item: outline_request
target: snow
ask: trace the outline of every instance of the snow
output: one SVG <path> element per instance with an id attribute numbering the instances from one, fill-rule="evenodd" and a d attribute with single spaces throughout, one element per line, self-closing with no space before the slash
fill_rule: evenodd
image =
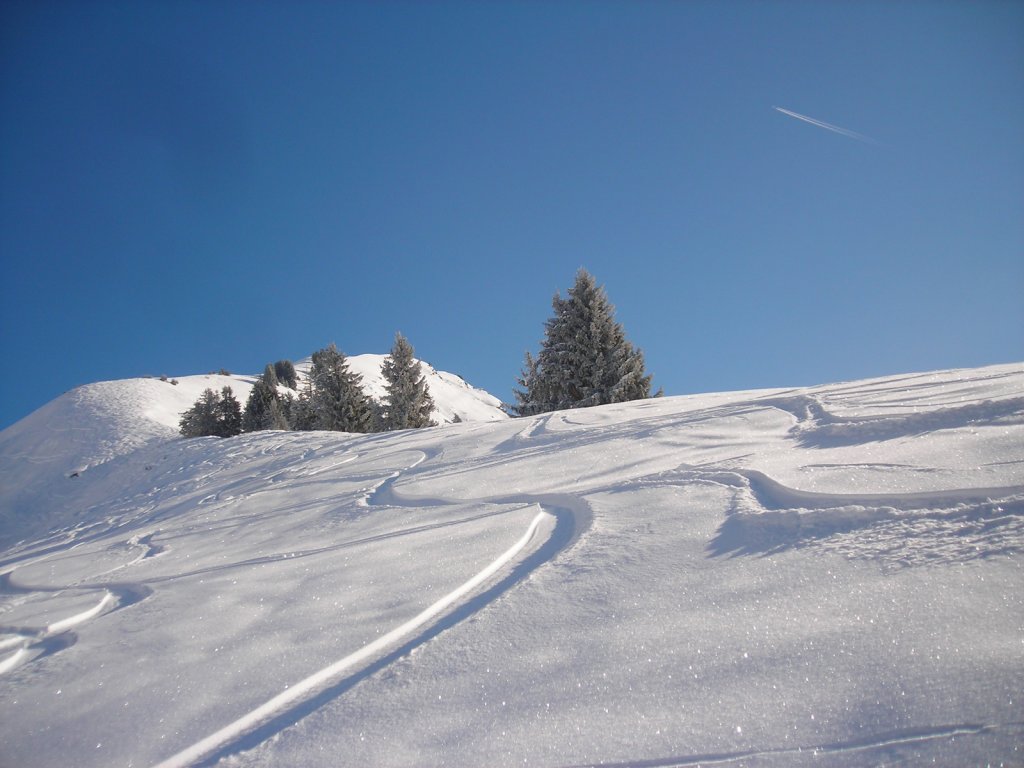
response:
<path id="1" fill-rule="evenodd" d="M 69 499 L 83 500 L 80 491 L 61 481 L 117 459 L 130 460 L 142 447 L 161 445 L 178 436 L 180 416 L 198 400 L 204 390 L 230 387 L 243 407 L 257 376 L 208 374 L 178 377 L 174 379 L 139 378 L 88 384 L 70 391 L 0 433 L 0 492 L 5 503 L 0 508 L 0 546 L 24 536 L 39 535 L 54 526 L 71 523 Z M 450 373 L 441 372 L 421 361 L 430 391 L 435 400 L 434 420 L 440 424 L 456 421 L 498 421 L 508 419 L 497 398 Z M 385 382 L 380 368 L 386 356 L 369 354 L 348 357 L 350 368 L 363 376 L 364 389 L 378 401 L 385 392 Z M 302 376 L 309 370 L 309 358 L 295 366 Z"/>
<path id="2" fill-rule="evenodd" d="M 185 376 L 177 387 L 154 380 L 110 383 L 117 399 L 78 389 L 0 434 L 4 550 L 0 559 L 0 763 L 23 766 L 222 765 L 732 765 L 1021 764 L 1024 739 L 1024 365 L 887 377 L 811 388 L 679 397 L 381 435 L 266 432 L 226 439 L 174 437 L 173 396 L 188 406 L 208 384 Z M 28 529 L 27 514 L 53 527 L 38 538 L 12 543 Z"/>

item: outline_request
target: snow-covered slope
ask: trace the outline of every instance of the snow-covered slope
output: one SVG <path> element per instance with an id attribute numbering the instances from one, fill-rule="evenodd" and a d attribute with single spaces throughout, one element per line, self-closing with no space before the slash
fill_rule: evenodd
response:
<path id="1" fill-rule="evenodd" d="M 504 421 L 380 435 L 281 432 L 149 443 L 68 480 L 60 502 L 79 523 L 0 552 L 0 761 L 18 766 L 223 765 L 741 765 L 1020 764 L 1024 759 L 1024 365 L 899 376 L 813 388 L 668 398 Z M 53 489 L 16 483 L 15 491 L 48 504 Z"/>
<path id="2" fill-rule="evenodd" d="M 120 457 L 129 457 L 144 446 L 160 444 L 177 438 L 180 414 L 192 405 L 204 389 L 231 386 L 238 396 L 246 398 L 252 385 L 252 377 L 210 375 L 182 377 L 177 385 L 151 377 L 93 383 L 67 392 L 0 433 L 0 546 L 20 537 L 45 532 L 51 525 L 70 523 L 83 501 L 82 489 L 71 481 L 90 469 Z"/>
<path id="3" fill-rule="evenodd" d="M 208 375 L 184 376 L 165 381 L 150 377 L 93 383 L 71 390 L 0 433 L 0 546 L 22 537 L 42 533 L 53 525 L 71 522 L 69 501 L 80 496 L 80 491 L 63 481 L 119 457 L 128 457 L 144 446 L 155 446 L 179 438 L 179 417 L 209 388 L 219 391 L 229 385 L 243 406 L 257 377 L 250 375 Z M 475 388 L 454 374 L 437 371 L 425 362 L 421 365 L 436 406 L 433 417 L 439 425 L 453 422 L 498 421 L 507 419 L 499 400 L 485 391 Z M 380 368 L 386 356 L 368 354 L 348 357 L 350 368 L 363 376 L 364 389 L 378 401 L 386 390 Z M 308 359 L 296 367 L 301 373 L 308 369 Z"/>

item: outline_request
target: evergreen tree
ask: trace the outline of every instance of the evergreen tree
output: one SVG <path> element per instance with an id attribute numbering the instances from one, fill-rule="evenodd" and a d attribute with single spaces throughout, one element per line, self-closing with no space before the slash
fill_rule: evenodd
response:
<path id="1" fill-rule="evenodd" d="M 312 387 L 310 402 L 316 417 L 316 429 L 352 432 L 358 433 L 371 431 L 372 413 L 369 401 L 361 387 L 362 376 L 349 371 L 344 355 L 332 344 L 314 353 L 309 375 Z"/>
<path id="2" fill-rule="evenodd" d="M 371 413 L 369 431 L 374 433 L 386 431 L 384 420 L 384 405 L 376 399 L 369 397 L 368 401 Z"/>
<path id="3" fill-rule="evenodd" d="M 389 355 L 385 359 L 381 370 L 386 382 L 386 392 L 382 402 L 381 429 L 387 431 L 435 426 L 431 419 L 434 403 L 429 393 L 425 377 L 422 373 L 420 362 L 414 359 L 414 350 L 402 333 L 396 333 L 395 342 Z"/>
<path id="4" fill-rule="evenodd" d="M 282 402 L 279 398 L 271 401 L 265 420 L 265 429 L 285 431 L 290 431 L 290 426 Z"/>
<path id="5" fill-rule="evenodd" d="M 277 379 L 280 384 L 292 390 L 297 390 L 297 374 L 292 362 L 288 360 L 281 360 L 274 363 L 274 368 Z"/>
<path id="6" fill-rule="evenodd" d="M 242 420 L 241 406 L 230 386 L 225 386 L 222 390 L 218 410 L 218 436 L 229 437 L 237 435 L 241 432 Z"/>
<path id="7" fill-rule="evenodd" d="M 626 339 L 623 328 L 614 318 L 614 309 L 605 292 L 585 269 L 577 273 L 575 284 L 564 299 L 557 293 L 553 299 L 553 315 L 545 322 L 545 336 L 536 359 L 527 352 L 525 364 L 514 393 L 517 403 L 510 408 L 515 415 L 523 416 L 556 410 L 651 398 L 651 376 L 645 373 L 643 354 Z"/>
<path id="8" fill-rule="evenodd" d="M 239 404 L 230 387 L 224 387 L 219 395 L 211 389 L 206 389 L 192 407 L 184 412 L 179 422 L 181 434 L 186 437 L 212 436 L 227 437 L 240 433 L 241 414 Z"/>
<path id="9" fill-rule="evenodd" d="M 295 400 L 291 404 L 286 415 L 293 430 L 303 431 L 317 430 L 317 415 L 314 407 L 311 381 L 307 380 L 306 385 Z"/>
<path id="10" fill-rule="evenodd" d="M 280 407 L 278 391 L 278 382 L 273 365 L 268 364 L 263 373 L 255 382 L 248 399 L 242 417 L 242 427 L 244 431 L 249 432 L 267 429 L 279 429 L 283 416 Z M 287 429 L 287 424 L 282 428 Z"/>
<path id="11" fill-rule="evenodd" d="M 295 414 L 296 398 L 292 393 L 287 393 L 279 398 L 280 409 L 287 429 L 291 430 L 296 429 L 293 422 Z"/>
<path id="12" fill-rule="evenodd" d="M 543 383 L 538 373 L 536 361 L 529 351 L 526 351 L 523 370 L 517 380 L 520 389 L 514 389 L 513 393 L 517 400 L 517 404 L 512 406 L 504 405 L 503 409 L 515 416 L 528 416 L 543 412 L 549 397 L 542 392 Z"/>
<path id="13" fill-rule="evenodd" d="M 202 394 L 192 407 L 183 413 L 179 422 L 181 434 L 186 437 L 212 436 L 216 434 L 218 417 L 218 409 L 219 397 L 213 390 L 208 388 Z"/>

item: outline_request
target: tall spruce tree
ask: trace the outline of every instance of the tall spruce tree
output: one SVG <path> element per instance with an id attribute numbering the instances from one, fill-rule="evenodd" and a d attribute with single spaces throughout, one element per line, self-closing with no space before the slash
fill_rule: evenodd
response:
<path id="1" fill-rule="evenodd" d="M 566 299 L 557 294 L 553 298 L 553 315 L 545 322 L 545 336 L 536 359 L 528 353 L 514 393 L 517 402 L 510 408 L 515 415 L 522 416 L 562 409 L 585 407 L 651 397 L 651 376 L 645 373 L 643 354 L 626 339 L 623 328 L 614 318 L 614 309 L 604 290 L 586 270 L 580 269 Z"/>
<path id="2" fill-rule="evenodd" d="M 372 412 L 369 401 L 362 389 L 362 377 L 349 370 L 344 354 L 333 344 L 314 353 L 309 374 L 312 389 L 310 403 L 316 417 L 316 429 L 361 433 L 370 431 L 372 423 Z"/>
<path id="3" fill-rule="evenodd" d="M 381 428 L 385 431 L 420 428 L 436 425 L 431 419 L 434 403 L 430 395 L 425 377 L 422 373 L 420 362 L 415 360 L 413 347 L 401 333 L 396 333 L 395 341 L 391 351 L 384 361 L 382 371 L 386 384 L 386 392 L 383 398 L 381 420 Z"/>

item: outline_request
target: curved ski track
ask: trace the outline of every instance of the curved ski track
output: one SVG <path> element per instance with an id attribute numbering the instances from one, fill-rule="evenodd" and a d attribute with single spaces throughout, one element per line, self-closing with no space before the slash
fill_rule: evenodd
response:
<path id="1" fill-rule="evenodd" d="M 539 509 L 521 538 L 478 573 L 398 627 L 290 686 L 284 691 L 206 737 L 157 764 L 156 768 L 181 768 L 185 766 L 210 765 L 229 755 L 253 748 L 433 638 L 484 608 L 539 568 L 573 545 L 590 526 L 593 514 L 584 499 L 564 494 L 541 494 L 466 500 L 457 504 L 506 504 L 535 505 Z M 413 462 L 370 487 L 358 503 L 365 505 L 418 506 L 457 503 L 441 499 L 422 499 L 403 496 L 394 490 L 394 483 L 405 473 L 442 452 L 438 450 L 417 452 L 421 455 Z M 484 589 L 485 584 L 507 567 L 505 576 Z"/>
<path id="2" fill-rule="evenodd" d="M 519 540 L 480 571 L 403 624 L 292 685 L 268 701 L 158 764 L 158 768 L 212 764 L 225 756 L 254 747 L 433 638 L 489 605 L 537 569 L 574 544 L 591 523 L 592 515 L 585 500 L 565 494 L 524 495 L 466 500 L 420 499 L 400 495 L 393 486 L 402 475 L 443 452 L 439 449 L 416 452 L 416 460 L 370 485 L 356 504 L 364 506 L 434 506 L 460 504 L 537 506 L 538 511 Z M 95 592 L 99 600 L 90 608 L 40 627 L 0 626 L 0 632 L 9 636 L 0 641 L 0 675 L 74 645 L 79 638 L 72 628 L 138 602 L 152 594 L 152 588 L 142 583 L 98 583 L 94 580 L 162 553 L 165 548 L 153 542 L 156 532 L 131 537 L 124 543 L 143 549 L 137 557 L 92 577 L 92 581 L 55 586 L 21 584 L 14 581 L 15 567 L 0 574 L 0 594 Z M 455 525 L 499 513 L 486 513 L 432 526 L 417 526 L 401 534 Z M 47 550 L 20 562 L 19 568 L 46 560 L 52 551 Z M 358 458 L 356 454 L 348 453 L 329 470 Z M 315 549 L 318 553 L 359 542 L 348 542 Z M 199 505 L 219 500 L 220 493 L 200 499 Z M 536 425 L 531 423 L 520 438 L 529 440 Z M 71 550 L 84 542 L 71 542 Z M 176 577 L 156 578 L 159 583 Z M 277 559 L 268 555 L 259 562 Z M 282 471 L 269 479 L 279 480 Z"/>
<path id="3" fill-rule="evenodd" d="M 589 529 L 593 515 L 584 497 L 568 494 L 521 494 L 472 499 L 419 498 L 403 494 L 394 487 L 402 475 L 444 452 L 439 448 L 431 450 L 402 450 L 399 454 L 418 454 L 415 460 L 368 487 L 357 503 L 368 508 L 379 505 L 414 507 L 475 504 L 534 505 L 539 509 L 520 538 L 479 572 L 396 628 L 286 688 L 283 692 L 158 764 L 157 768 L 212 764 L 225 757 L 254 747 L 482 609 L 569 548 Z M 677 470 L 635 479 L 630 486 L 708 483 L 732 489 L 735 501 L 715 539 L 708 546 L 709 555 L 767 553 L 855 528 L 929 520 L 970 519 L 990 528 L 1008 520 L 1016 529 L 1024 520 L 1024 487 L 974 489 L 925 494 L 846 495 L 810 493 L 790 488 L 755 470 L 727 467 L 681 465 Z M 782 393 L 756 404 L 790 412 L 797 423 L 790 433 L 804 446 L 850 445 L 914 434 L 923 429 L 961 425 L 987 419 L 1019 420 L 1024 412 L 1024 397 L 940 410 L 939 415 L 857 418 L 833 416 L 812 396 L 787 397 Z M 40 628 L 0 627 L 10 637 L 0 642 L 0 674 L 74 644 L 77 638 L 71 628 L 145 599 L 153 590 L 143 584 L 77 584 L 64 587 L 33 587 L 13 583 L 14 568 L 0 574 L 0 593 L 59 592 L 66 590 L 96 590 L 100 598 L 93 607 Z M 720 764 L 813 752 L 823 754 L 848 753 L 1021 726 L 1010 722 L 1003 725 L 949 725 L 890 734 L 862 742 L 708 755 L 677 756 L 628 762 L 645 767 Z M 521 447 L 553 429 L 552 414 L 530 420 L 523 430 L 495 448 Z M 120 570 L 161 552 L 151 533 L 126 542 L 146 549 L 135 559 L 107 572 Z M 357 459 L 357 454 L 343 453 L 338 461 L 308 474 L 320 473 Z M 302 475 L 305 470 L 286 467 L 268 480 Z M 485 515 L 439 524 L 453 525 Z M 199 502 L 218 501 L 220 493 Z"/>
<path id="4" fill-rule="evenodd" d="M 0 642 L 0 651 L 14 649 L 10 656 L 0 662 L 0 674 L 6 673 L 24 664 L 53 654 L 75 644 L 78 638 L 72 628 L 101 616 L 111 613 L 139 602 L 152 594 L 152 590 L 143 584 L 133 583 L 111 583 L 103 584 L 85 583 L 55 587 L 17 585 L 12 581 L 13 570 L 0 574 L 0 594 L 60 593 L 69 591 L 96 592 L 101 595 L 99 600 L 93 607 L 40 627 L 0 626 L 0 634 L 10 635 L 8 639 Z"/>

